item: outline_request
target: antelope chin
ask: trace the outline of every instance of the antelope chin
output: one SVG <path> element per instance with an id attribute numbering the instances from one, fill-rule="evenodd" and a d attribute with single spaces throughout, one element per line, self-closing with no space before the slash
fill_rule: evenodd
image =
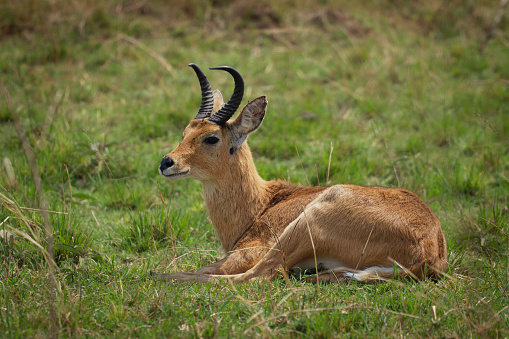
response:
<path id="1" fill-rule="evenodd" d="M 159 170 L 159 173 L 165 177 L 167 179 L 171 181 L 175 181 L 180 179 L 188 175 L 190 171 L 190 169 L 188 169 L 186 170 L 181 172 L 168 174 L 165 174 L 164 171 Z"/>

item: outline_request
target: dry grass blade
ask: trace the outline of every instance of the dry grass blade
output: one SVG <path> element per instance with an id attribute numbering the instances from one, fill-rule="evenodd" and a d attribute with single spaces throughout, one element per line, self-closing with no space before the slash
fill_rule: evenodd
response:
<path id="1" fill-rule="evenodd" d="M 295 147 L 301 166 L 301 167 L 304 173 L 306 180 L 306 181 L 309 187 L 311 185 L 308 178 L 303 165 L 298 149 L 297 145 L 295 142 Z"/>
<path id="2" fill-rule="evenodd" d="M 0 224 L 1 227 L 10 217 L 9 216 L 5 218 Z"/>
<path id="3" fill-rule="evenodd" d="M 21 220 L 27 227 L 32 233 L 32 236 L 18 229 L 6 224 L 4 224 L 10 217 L 5 218 L 0 225 L 5 227 L 15 233 L 24 238 L 40 250 L 45 258 L 49 257 L 49 253 L 41 244 L 41 240 L 38 235 L 33 228 L 28 219 L 22 212 L 25 208 L 21 207 L 14 201 L 6 197 L 4 194 L 0 193 L 0 201 L 6 209 L 14 215 L 16 219 Z M 54 270 L 58 269 L 58 268 L 54 261 L 48 261 L 48 265 L 53 265 Z"/>
<path id="4" fill-rule="evenodd" d="M 174 72 L 173 68 L 169 62 L 161 55 L 153 50 L 149 48 L 139 41 L 134 38 L 131 37 L 124 34 L 119 34 L 119 38 L 139 48 L 148 54 L 161 64 L 170 74 L 175 75 Z"/>
<path id="5" fill-rule="evenodd" d="M 509 142 L 497 132 L 491 124 L 483 117 L 480 114 L 476 113 L 475 114 L 494 132 L 502 141 L 504 141 L 508 146 L 509 144 Z"/>
<path id="6" fill-rule="evenodd" d="M 270 222 L 268 217 L 266 221 L 262 221 L 263 223 L 267 228 L 273 237 L 275 242 L 275 245 L 270 248 L 269 251 L 278 251 L 281 257 L 281 259 L 284 265 L 282 272 L 283 277 L 285 281 L 290 288 L 294 288 L 293 287 L 287 273 L 288 267 L 286 267 L 286 256 L 281 243 L 279 237 L 270 225 Z"/>
<path id="7" fill-rule="evenodd" d="M 175 233 L 175 231 L 166 211 L 164 198 L 163 197 L 160 189 L 159 182 L 157 183 L 158 187 L 158 190 L 161 201 L 164 214 L 167 221 L 170 227 L 171 231 L 171 238 L 172 244 L 173 258 L 176 259 L 177 257 Z"/>
<path id="8" fill-rule="evenodd" d="M 18 207 L 22 210 L 24 210 L 34 212 L 47 213 L 58 214 L 62 214 L 67 215 L 71 213 L 57 211 L 47 210 L 38 209 L 34 208 L 22 207 Z"/>
<path id="9" fill-rule="evenodd" d="M 317 286 L 317 291 L 319 294 L 320 290 L 320 284 L 318 276 L 319 273 L 318 268 L 317 258 L 316 251 L 312 235 L 309 223 L 306 215 L 305 208 L 306 207 L 302 206 L 304 217 L 306 222 L 307 228 L 309 235 L 311 243 L 313 249 L 313 253 L 314 257 L 315 267 L 317 278 L 316 284 Z"/>
<path id="10" fill-rule="evenodd" d="M 415 274 L 402 265 L 392 258 L 389 257 L 388 259 L 392 262 L 399 268 L 402 270 L 411 277 L 417 281 L 420 280 Z"/>
<path id="11" fill-rule="evenodd" d="M 260 319 L 259 323 L 256 325 L 251 327 L 260 327 L 260 328 L 262 332 L 265 336 L 268 336 L 266 332 L 270 333 L 271 332 L 270 328 L 267 323 L 266 319 L 262 316 L 261 312 L 255 312 L 251 318 L 250 316 L 250 319 L 254 317 Z M 248 308 L 254 310 L 254 308 L 246 299 L 242 297 L 236 288 L 231 279 L 228 279 L 230 286 L 236 294 L 236 297 Z"/>
<path id="12" fill-rule="evenodd" d="M 357 271 L 362 258 L 363 257 L 368 244 L 373 231 L 376 224 L 376 222 L 375 222 L 372 227 L 367 239 L 364 246 L 358 261 L 356 265 L 355 269 L 353 273 L 351 281 L 354 277 Z"/>
<path id="13" fill-rule="evenodd" d="M 69 202 L 69 210 L 68 214 L 71 215 L 72 207 L 72 191 L 70 175 L 68 170 L 67 165 L 64 164 L 65 169 L 67 174 L 68 179 L 69 193 L 70 197 Z M 71 219 L 69 216 L 68 221 L 68 228 L 71 229 Z"/>
<path id="14" fill-rule="evenodd" d="M 508 309 L 509 309 L 509 305 L 507 305 L 496 313 L 494 315 L 492 318 L 492 321 L 499 321 L 499 315 Z"/>
<path id="15" fill-rule="evenodd" d="M 0 243 L 2 242 L 8 246 L 14 243 L 14 234 L 6 230 L 5 231 L 5 227 L 2 227 L 6 221 L 11 217 L 7 216 L 0 224 Z"/>
<path id="16" fill-rule="evenodd" d="M 317 186 L 320 186 L 319 173 L 318 166 L 319 165 L 315 164 L 316 175 L 317 181 Z"/>
<path id="17" fill-rule="evenodd" d="M 0 200 L 2 203 L 4 208 L 8 211 L 24 224 L 28 230 L 32 233 L 32 238 L 38 239 L 39 235 L 37 234 L 36 229 L 33 225 L 24 215 L 21 207 L 17 203 L 17 202 L 10 199 L 7 196 L 0 192 Z"/>
<path id="18" fill-rule="evenodd" d="M 55 95 L 54 100 L 53 102 L 48 109 L 44 123 L 42 128 L 41 137 L 40 141 L 41 145 L 44 145 L 49 133 L 49 132 L 53 119 L 54 116 L 57 112 L 63 97 L 63 92 L 60 90 L 58 90 Z"/>
<path id="19" fill-rule="evenodd" d="M 277 303 L 275 309 L 276 309 L 281 306 L 283 302 L 284 302 L 298 290 L 294 289 L 291 289 L 290 292 Z M 248 317 L 247 323 L 251 322 L 253 320 L 259 316 L 263 311 L 263 308 L 256 313 L 254 314 L 249 318 Z M 247 333 L 247 329 L 244 333 L 245 334 Z"/>
<path id="20" fill-rule="evenodd" d="M 327 176 L 326 181 L 326 186 L 330 185 L 330 169 L 332 157 L 333 149 L 333 145 L 331 141 L 330 146 L 331 146 L 330 151 L 328 162 Z"/>
<path id="21" fill-rule="evenodd" d="M 42 186 L 42 182 L 35 158 L 35 156 L 29 143 L 24 129 L 22 125 L 17 111 L 13 108 L 8 90 L 4 87 L 0 88 L 4 94 L 8 109 L 12 115 L 18 136 L 21 140 L 25 155 L 30 167 L 35 185 L 44 222 L 47 247 L 47 251 L 42 251 L 48 264 L 49 302 L 49 308 L 51 327 L 48 337 L 57 338 L 57 328 L 55 312 L 55 277 L 54 270 L 56 265 L 54 260 L 53 245 L 53 233 L 50 220 L 49 213 L 47 213 L 49 205 Z"/>
<path id="22" fill-rule="evenodd" d="M 6 171 L 8 180 L 8 184 L 12 187 L 16 188 L 18 185 L 13 167 L 11 162 L 9 158 L 7 157 L 6 156 L 3 160 L 4 167 Z"/>
<path id="23" fill-rule="evenodd" d="M 43 253 L 45 257 L 48 256 L 49 256 L 49 254 L 43 246 L 41 245 L 29 235 L 26 233 L 20 230 L 9 225 L 5 225 L 6 227 L 20 236 L 26 239 L 27 240 L 39 249 Z M 55 264 L 54 268 L 58 267 Z"/>

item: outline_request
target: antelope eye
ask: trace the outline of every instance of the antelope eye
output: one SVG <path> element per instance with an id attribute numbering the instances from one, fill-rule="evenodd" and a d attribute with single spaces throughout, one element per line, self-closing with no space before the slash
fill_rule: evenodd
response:
<path id="1" fill-rule="evenodd" d="M 214 136 L 210 136 L 212 137 L 208 137 L 202 141 L 206 144 L 207 144 L 211 145 L 216 144 L 219 140 L 220 139 Z"/>

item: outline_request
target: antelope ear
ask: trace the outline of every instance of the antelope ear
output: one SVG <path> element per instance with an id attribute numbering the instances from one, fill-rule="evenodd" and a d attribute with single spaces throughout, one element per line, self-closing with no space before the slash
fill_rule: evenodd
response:
<path id="1" fill-rule="evenodd" d="M 248 135 L 257 129 L 261 124 L 265 115 L 267 105 L 267 101 L 266 96 L 262 96 L 250 101 L 242 110 L 241 112 L 236 118 L 230 125 L 231 128 L 234 135 L 237 146 L 238 148 L 244 142 Z"/>
<path id="2" fill-rule="evenodd" d="M 224 105 L 224 103 L 222 95 L 220 91 L 218 90 L 214 90 L 213 95 L 214 100 L 213 105 L 213 112 L 216 112 L 220 110 Z"/>

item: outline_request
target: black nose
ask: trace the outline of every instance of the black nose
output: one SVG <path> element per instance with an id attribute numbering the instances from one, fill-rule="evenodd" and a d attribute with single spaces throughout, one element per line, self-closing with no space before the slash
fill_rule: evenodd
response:
<path id="1" fill-rule="evenodd" d="M 163 171 L 168 168 L 172 167 L 174 164 L 173 160 L 171 158 L 167 157 L 163 157 L 161 162 L 160 169 L 162 171 Z"/>

